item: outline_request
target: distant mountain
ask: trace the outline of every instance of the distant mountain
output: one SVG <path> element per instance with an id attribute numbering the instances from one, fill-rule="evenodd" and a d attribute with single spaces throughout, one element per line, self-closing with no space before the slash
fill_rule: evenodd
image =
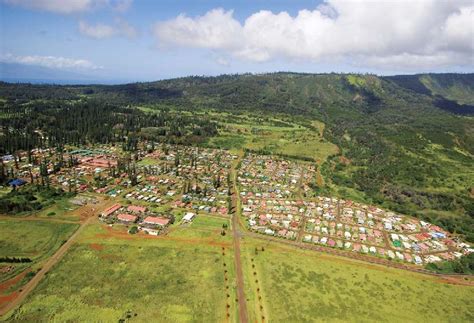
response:
<path id="1" fill-rule="evenodd" d="M 122 80 L 111 80 L 100 78 L 94 78 L 89 75 L 86 75 L 81 73 L 50 68 L 45 67 L 11 63 L 0 63 L 0 80 L 5 82 L 18 83 L 47 84 L 69 85 L 70 84 L 95 84 L 99 83 L 104 84 L 115 84 L 126 83 Z"/>

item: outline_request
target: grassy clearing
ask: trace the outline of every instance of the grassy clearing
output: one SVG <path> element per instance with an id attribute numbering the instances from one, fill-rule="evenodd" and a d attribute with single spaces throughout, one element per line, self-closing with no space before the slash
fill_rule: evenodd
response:
<path id="1" fill-rule="evenodd" d="M 232 251 L 227 245 L 223 251 L 221 244 L 213 244 L 208 240 L 187 241 L 183 239 L 153 238 L 141 236 L 116 236 L 121 230 L 115 230 L 110 235 L 110 229 L 101 225 L 92 225 L 87 228 L 79 238 L 78 242 L 41 283 L 20 309 L 10 318 L 14 320 L 29 321 L 116 321 L 129 318 L 139 321 L 196 322 L 221 322 L 226 320 L 227 303 L 229 306 L 230 322 L 235 321 L 235 293 Z M 223 272 L 228 267 L 227 275 Z"/>
<path id="2" fill-rule="evenodd" d="M 249 308 L 254 308 L 253 317 L 261 318 L 257 295 L 263 296 L 263 310 L 267 320 L 273 322 L 346 321 L 399 322 L 472 322 L 474 317 L 471 299 L 474 295 L 474 288 L 441 283 L 430 277 L 398 270 L 371 265 L 308 251 L 299 250 L 275 244 L 253 240 L 246 240 L 243 252 L 244 260 L 243 265 L 246 272 L 246 283 L 249 287 L 253 304 L 249 304 Z M 257 271 L 257 278 L 261 291 L 258 295 L 253 271 Z M 263 245 L 266 251 L 255 253 L 255 247 L 260 249 Z M 255 270 L 250 266 L 255 263 Z"/>
<path id="3" fill-rule="evenodd" d="M 338 147 L 323 138 L 324 124 L 318 121 L 314 121 L 311 125 L 316 129 L 311 129 L 302 125 L 285 122 L 281 120 L 271 120 L 278 125 L 272 125 L 271 123 L 249 118 L 244 120 L 236 120 L 239 122 L 225 122 L 223 127 L 218 136 L 209 139 L 208 145 L 212 147 L 225 149 L 238 148 L 245 148 L 260 151 L 264 151 L 296 157 L 311 158 L 321 163 L 325 161 L 327 157 L 338 152 Z"/>
<path id="4" fill-rule="evenodd" d="M 22 264 L 13 264 L 16 269 L 7 274 L 0 274 L 0 281 L 7 280 L 26 268 L 33 266 L 34 267 L 43 260 L 52 255 L 77 228 L 76 224 L 50 222 L 44 221 L 26 221 L 11 219 L 0 219 L 0 257 L 21 257 L 30 258 L 33 262 Z M 0 263 L 2 265 L 9 265 L 6 263 Z"/>
<path id="5" fill-rule="evenodd" d="M 196 238 L 201 238 L 214 239 L 217 241 L 221 241 L 230 242 L 230 237 L 231 235 L 229 223 L 229 219 L 222 218 L 204 215 L 199 215 L 195 218 L 191 224 L 180 225 L 170 232 L 169 237 Z M 221 233 L 224 224 L 227 224 L 226 236 L 222 236 Z"/>
<path id="6" fill-rule="evenodd" d="M 137 164 L 141 166 L 148 166 L 159 165 L 160 163 L 160 161 L 156 159 L 147 157 L 146 157 L 137 163 Z"/>
<path id="7" fill-rule="evenodd" d="M 40 211 L 35 217 L 42 218 L 51 218 L 63 220 L 75 221 L 79 221 L 80 217 L 76 213 L 72 212 L 79 207 L 69 202 L 71 200 L 68 198 L 63 198 L 55 201 L 56 202 L 52 206 Z"/>

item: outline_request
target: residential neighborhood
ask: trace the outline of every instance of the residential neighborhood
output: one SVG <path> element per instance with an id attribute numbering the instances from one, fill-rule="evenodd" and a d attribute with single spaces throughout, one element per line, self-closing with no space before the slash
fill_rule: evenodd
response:
<path id="1" fill-rule="evenodd" d="M 423 221 L 375 207 L 341 199 L 320 196 L 304 197 L 315 171 L 313 167 L 303 162 L 297 162 L 249 154 L 242 162 L 242 166 L 238 174 L 238 180 L 242 205 L 242 213 L 247 219 L 248 229 L 265 235 L 278 237 L 294 241 L 341 249 L 418 265 L 445 260 L 453 260 L 473 251 L 471 247 L 439 227 Z"/>
<path id="2" fill-rule="evenodd" d="M 231 208 L 232 181 L 230 173 L 234 163 L 238 162 L 236 172 L 237 194 L 241 202 L 240 212 L 244 216 L 249 230 L 268 236 L 277 237 L 298 243 L 312 244 L 324 247 L 333 248 L 419 265 L 446 260 L 454 260 L 474 250 L 460 239 L 437 226 L 421 220 L 372 206 L 333 197 L 317 196 L 312 188 L 315 184 L 316 165 L 309 162 L 247 152 L 243 158 L 224 150 L 172 145 L 157 145 L 150 152 L 149 145 L 129 156 L 121 148 L 105 145 L 100 145 L 93 149 L 76 149 L 59 153 L 51 150 L 34 150 L 29 157 L 24 153 L 14 156 L 8 155 L 1 157 L 5 166 L 19 164 L 18 178 L 9 184 L 15 186 L 44 182 L 70 192 L 99 194 L 118 202 L 100 215 L 101 220 L 110 225 L 136 226 L 139 230 L 152 235 L 164 234 L 171 223 L 190 223 L 197 214 L 206 214 L 229 218 Z M 79 204 L 87 203 L 87 198 L 76 199 Z M 37 161 L 35 166 L 27 160 Z"/>

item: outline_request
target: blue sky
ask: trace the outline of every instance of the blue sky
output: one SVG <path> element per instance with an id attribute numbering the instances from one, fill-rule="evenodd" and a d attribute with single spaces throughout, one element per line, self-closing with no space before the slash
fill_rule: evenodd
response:
<path id="1" fill-rule="evenodd" d="M 72 72 L 87 76 L 90 80 L 142 81 L 190 75 L 213 75 L 228 73 L 287 71 L 310 72 L 368 72 L 382 74 L 400 74 L 431 71 L 438 72 L 473 72 L 474 8 L 471 1 L 381 1 L 377 2 L 365 0 L 291 1 L 255 1 L 107 0 L 0 0 L 0 56 L 1 62 Z"/>

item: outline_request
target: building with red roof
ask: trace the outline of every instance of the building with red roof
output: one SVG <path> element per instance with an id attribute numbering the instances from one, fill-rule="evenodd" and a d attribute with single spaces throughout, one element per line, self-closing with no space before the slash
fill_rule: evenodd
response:
<path id="1" fill-rule="evenodd" d="M 170 220 L 170 219 L 163 217 L 157 217 L 147 216 L 143 221 L 144 224 L 154 225 L 165 226 L 169 224 Z"/>
<path id="2" fill-rule="evenodd" d="M 146 212 L 147 208 L 146 207 L 131 205 L 129 207 L 128 205 L 127 211 L 135 213 L 142 213 Z"/>
<path id="3" fill-rule="evenodd" d="M 123 222 L 132 223 L 136 221 L 137 220 L 137 216 L 129 214 L 126 214 L 122 213 L 123 214 L 119 214 L 117 217 L 118 220 Z"/>
<path id="4" fill-rule="evenodd" d="M 102 212 L 101 216 L 103 217 L 107 217 L 121 208 L 121 205 L 119 204 L 115 204 L 113 205 Z"/>

